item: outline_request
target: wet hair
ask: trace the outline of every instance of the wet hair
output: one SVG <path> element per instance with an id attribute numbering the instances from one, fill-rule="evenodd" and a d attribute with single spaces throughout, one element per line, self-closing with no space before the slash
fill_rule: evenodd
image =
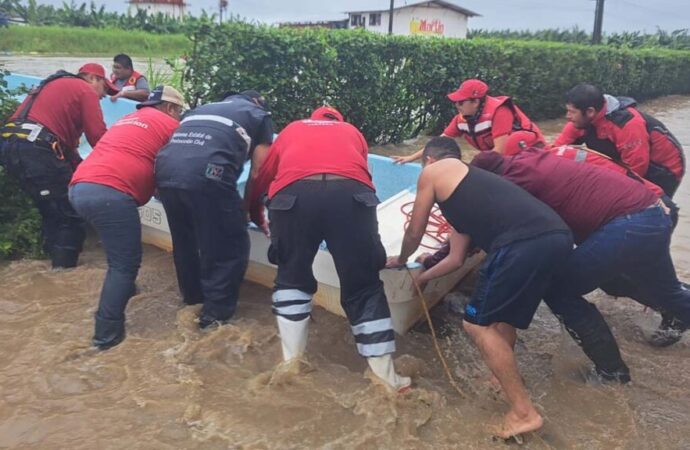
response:
<path id="1" fill-rule="evenodd" d="M 122 66 L 127 69 L 133 69 L 133 63 L 131 57 L 125 54 L 119 54 L 114 57 L 113 61 L 116 63 L 120 64 Z"/>
<path id="2" fill-rule="evenodd" d="M 437 160 L 448 158 L 452 158 L 461 159 L 461 149 L 457 142 L 451 138 L 443 136 L 431 138 L 424 148 L 423 153 L 423 158 L 432 157 Z"/>
<path id="3" fill-rule="evenodd" d="M 603 92 L 599 87 L 589 84 L 581 83 L 569 90 L 566 94 L 566 102 L 583 112 L 592 106 L 597 112 L 601 110 L 604 104 L 604 96 Z"/>

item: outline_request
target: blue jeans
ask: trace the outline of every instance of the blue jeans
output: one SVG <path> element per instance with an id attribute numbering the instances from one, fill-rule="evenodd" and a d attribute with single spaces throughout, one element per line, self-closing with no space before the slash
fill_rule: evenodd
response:
<path id="1" fill-rule="evenodd" d="M 635 300 L 655 309 L 667 311 L 684 322 L 690 323 L 690 291 L 685 291 L 677 278 L 670 254 L 670 242 L 672 226 L 670 217 L 658 205 L 633 214 L 621 216 L 609 222 L 596 231 L 584 242 L 576 248 L 562 267 L 547 294 L 546 302 L 598 368 L 607 372 L 617 371 L 617 366 L 623 367 L 615 340 L 596 307 L 585 300 L 582 296 L 621 277 L 627 279 L 636 293 Z"/>
<path id="2" fill-rule="evenodd" d="M 90 183 L 78 183 L 69 189 L 69 198 L 77 213 L 93 226 L 98 232 L 106 252 L 108 268 L 102 289 L 96 318 L 114 321 L 124 321 L 124 314 L 128 301 L 135 293 L 135 282 L 142 258 L 141 229 L 137 204 L 134 198 L 117 190 L 103 185 Z"/>

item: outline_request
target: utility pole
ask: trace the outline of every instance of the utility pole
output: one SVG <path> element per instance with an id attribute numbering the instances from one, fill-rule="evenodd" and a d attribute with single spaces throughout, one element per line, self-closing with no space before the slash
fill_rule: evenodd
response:
<path id="1" fill-rule="evenodd" d="M 602 37 L 603 22 L 604 6 L 605 0 L 596 0 L 595 18 L 592 39 L 592 44 L 596 45 L 601 43 Z"/>
<path id="2" fill-rule="evenodd" d="M 223 14 L 224 10 L 227 11 L 228 5 L 228 0 L 219 0 L 219 23 L 221 23 L 222 25 L 223 19 Z"/>
<path id="3" fill-rule="evenodd" d="M 394 4 L 394 0 L 390 0 L 389 15 L 388 30 L 388 34 L 391 35 L 393 34 L 393 20 Z"/>

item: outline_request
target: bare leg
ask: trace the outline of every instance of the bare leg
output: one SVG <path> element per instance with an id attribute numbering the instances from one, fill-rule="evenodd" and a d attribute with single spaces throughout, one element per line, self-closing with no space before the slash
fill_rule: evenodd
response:
<path id="1" fill-rule="evenodd" d="M 516 343 L 517 336 L 515 328 L 503 322 L 498 322 L 496 326 L 499 332 L 504 339 L 513 350 Z M 497 394 L 501 389 L 501 385 L 499 379 L 493 373 L 489 381 L 491 388 L 497 391 Z"/>
<path id="2" fill-rule="evenodd" d="M 515 330 L 505 330 L 505 334 L 501 333 L 500 328 L 506 327 L 514 328 L 506 324 L 492 324 L 488 326 L 478 326 L 465 321 L 464 327 L 479 349 L 487 365 L 498 379 L 505 394 L 510 404 L 510 409 L 504 418 L 503 423 L 496 432 L 499 437 L 506 438 L 539 429 L 543 424 L 543 420 L 531 401 L 518 371 L 514 353 L 508 338 L 515 333 Z"/>

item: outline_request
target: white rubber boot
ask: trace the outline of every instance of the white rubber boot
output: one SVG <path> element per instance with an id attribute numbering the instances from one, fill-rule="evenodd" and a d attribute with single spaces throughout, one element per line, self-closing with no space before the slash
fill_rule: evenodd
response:
<path id="1" fill-rule="evenodd" d="M 411 387 L 411 378 L 398 375 L 395 371 L 393 360 L 391 354 L 380 356 L 367 358 L 367 361 L 374 374 L 383 381 L 388 388 L 400 393 L 406 392 Z"/>
<path id="2" fill-rule="evenodd" d="M 276 316 L 282 346 L 283 358 L 285 362 L 289 361 L 293 359 L 300 358 L 304 355 L 306 348 L 308 336 L 308 329 L 309 317 L 300 321 L 293 321 L 280 316 Z"/>

